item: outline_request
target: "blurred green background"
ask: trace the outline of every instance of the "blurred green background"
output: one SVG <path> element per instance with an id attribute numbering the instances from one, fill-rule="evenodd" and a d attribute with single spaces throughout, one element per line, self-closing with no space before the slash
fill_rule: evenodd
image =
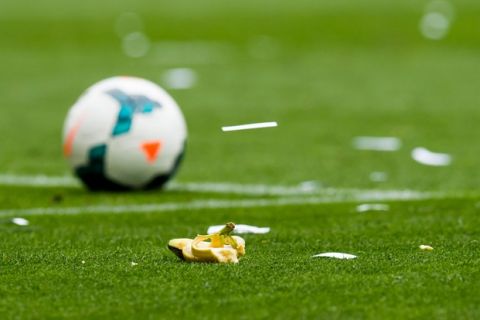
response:
<path id="1" fill-rule="evenodd" d="M 307 180 L 317 180 L 324 186 L 434 189 L 450 190 L 476 189 L 480 180 L 479 80 L 480 70 L 480 2 L 471 0 L 449 1 L 292 1 L 87 1 L 70 2 L 49 0 L 36 2 L 3 0 L 0 6 L 0 98 L 0 173 L 62 175 L 70 171 L 61 155 L 61 135 L 63 120 L 69 108 L 86 88 L 97 81 L 115 75 L 133 75 L 147 78 L 166 87 L 183 109 L 189 126 L 189 141 L 186 159 L 177 178 L 181 181 L 222 181 L 260 183 L 297 183 Z M 352 138 L 363 136 L 395 136 L 402 140 L 404 146 L 397 152 L 358 151 L 352 147 Z M 427 167 L 412 161 L 409 151 L 418 146 L 451 154 L 454 162 L 448 167 Z M 172 68 L 190 68 L 197 78 L 196 85 L 187 90 L 169 89 L 164 73 Z M 279 128 L 245 132 L 221 133 L 220 126 L 263 121 L 279 121 Z M 369 181 L 370 172 L 387 172 L 388 180 L 382 183 Z M 425 22 L 426 15 L 437 12 L 437 19 Z"/>

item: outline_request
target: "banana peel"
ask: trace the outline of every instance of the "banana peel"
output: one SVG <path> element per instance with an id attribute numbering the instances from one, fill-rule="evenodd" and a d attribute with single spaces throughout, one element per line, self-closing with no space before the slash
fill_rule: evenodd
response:
<path id="1" fill-rule="evenodd" d="M 183 238 L 169 240 L 168 248 L 181 259 L 188 262 L 201 262 L 224 263 L 238 263 L 241 256 L 245 255 L 245 242 L 243 238 L 230 235 L 235 228 L 235 224 L 230 222 L 226 224 L 224 228 L 219 232 L 207 235 L 199 235 L 193 239 Z"/>

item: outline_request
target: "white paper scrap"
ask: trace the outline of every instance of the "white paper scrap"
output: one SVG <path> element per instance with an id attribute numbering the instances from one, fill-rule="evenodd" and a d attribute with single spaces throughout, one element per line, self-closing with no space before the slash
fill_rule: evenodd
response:
<path id="1" fill-rule="evenodd" d="M 331 258 L 342 259 L 353 259 L 357 258 L 357 256 L 350 254 L 346 253 L 332 252 L 328 252 L 324 253 L 313 255 L 312 258 L 321 257 Z"/>
<path id="2" fill-rule="evenodd" d="M 358 136 L 360 137 L 355 137 L 353 141 L 353 145 L 356 149 L 363 150 L 386 151 L 397 151 L 401 146 L 401 140 L 395 137 L 378 137 L 362 136 Z"/>
<path id="3" fill-rule="evenodd" d="M 236 224 L 233 232 L 239 234 L 245 234 L 249 233 L 254 234 L 265 234 L 271 231 L 269 227 L 260 227 L 242 224 Z M 207 234 L 210 234 L 218 232 L 226 225 L 213 225 L 215 226 L 210 226 L 207 231 Z"/>
<path id="4" fill-rule="evenodd" d="M 222 127 L 222 131 L 226 132 L 229 131 L 235 131 L 252 129 L 265 128 L 271 127 L 275 127 L 279 126 L 277 122 L 265 122 L 261 123 L 256 123 L 239 125 L 231 126 L 226 126 Z"/>
<path id="5" fill-rule="evenodd" d="M 356 207 L 356 211 L 362 213 L 372 211 L 388 211 L 389 209 L 389 205 L 385 204 L 374 203 L 370 204 L 361 204 Z"/>
<path id="6" fill-rule="evenodd" d="M 27 226 L 29 225 L 29 221 L 23 218 L 22 218 L 16 217 L 18 218 L 12 218 L 11 222 L 16 225 L 21 226 Z"/>
<path id="7" fill-rule="evenodd" d="M 451 155 L 444 153 L 438 153 L 432 152 L 425 148 L 421 147 L 416 147 L 418 148 L 413 149 L 411 153 L 412 158 L 416 161 L 422 164 L 432 166 L 447 166 L 451 164 L 452 160 Z"/>
<path id="8" fill-rule="evenodd" d="M 428 245 L 421 245 L 418 247 L 422 250 L 427 251 L 432 251 L 433 249 L 434 248 Z"/>

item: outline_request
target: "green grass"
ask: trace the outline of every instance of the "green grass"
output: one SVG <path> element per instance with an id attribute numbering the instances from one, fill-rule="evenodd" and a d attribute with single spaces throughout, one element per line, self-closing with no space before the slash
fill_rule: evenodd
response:
<path id="1" fill-rule="evenodd" d="M 169 213 L 30 217 L 32 228 L 3 227 L 2 232 L 8 240 L 0 244 L 2 265 L 0 293 L 2 314 L 14 317 L 117 317 L 128 318 L 187 317 L 197 318 L 231 316 L 235 318 L 269 317 L 342 318 L 477 318 L 479 301 L 478 294 L 480 259 L 478 255 L 480 233 L 477 227 L 480 222 L 475 204 L 479 199 L 461 200 L 448 199 L 434 202 L 392 203 L 390 212 L 359 214 L 354 211 L 355 205 L 350 203 L 332 205 L 283 208 L 236 209 L 229 213 L 222 210 L 202 210 L 173 214 Z M 187 264 L 182 262 L 165 248 L 170 238 L 194 235 L 205 232 L 206 225 L 221 223 L 229 219 L 272 227 L 272 232 L 266 235 L 246 235 L 247 254 L 238 265 Z M 351 252 L 359 256 L 356 260 L 332 260 L 312 259 L 311 255 L 327 251 Z M 418 244 L 431 244 L 435 251 L 423 252 L 418 249 Z M 139 265 L 131 266 L 132 260 Z"/>
<path id="2" fill-rule="evenodd" d="M 198 73 L 198 85 L 189 90 L 170 90 L 186 115 L 189 131 L 188 154 L 176 179 L 180 182 L 220 182 L 295 185 L 304 180 L 317 180 L 325 187 L 358 189 L 442 191 L 446 198 L 391 203 L 390 212 L 356 214 L 355 203 L 346 203 L 254 208 L 209 209 L 146 213 L 25 216 L 32 224 L 23 228 L 12 226 L 4 214 L 0 230 L 0 313 L 3 318 L 153 318 L 165 317 L 214 318 L 436 318 L 440 319 L 479 318 L 479 213 L 480 149 L 478 77 L 480 67 L 478 39 L 480 4 L 472 0 L 454 1 L 455 17 L 447 37 L 437 42 L 423 38 L 418 27 L 427 1 L 280 1 L 113 1 L 83 1 L 69 4 L 56 0 L 34 2 L 5 0 L 0 6 L 0 98 L 0 173 L 62 175 L 71 172 L 61 155 L 62 119 L 83 90 L 98 80 L 114 75 L 129 74 L 147 78 L 163 85 L 162 72 L 173 67 L 190 67 Z M 159 203 L 181 203 L 213 199 L 233 200 L 265 198 L 244 195 L 185 192 L 90 193 L 78 188 L 45 188 L 0 186 L 0 211 L 48 207 L 54 208 Z M 169 239 L 203 233 L 209 225 L 230 221 L 272 227 L 271 234 L 246 236 L 247 254 L 239 265 L 229 266 L 182 263 L 165 248 Z M 153 44 L 146 56 L 135 60 L 124 55 L 113 25 L 122 12 L 137 12 L 144 22 L 144 30 Z M 404 144 L 400 151 L 391 153 L 359 151 L 351 147 L 352 138 L 359 135 L 398 136 Z M 453 155 L 452 166 L 436 168 L 422 166 L 410 159 L 410 149 L 420 146 Z M 219 131 L 222 125 L 278 120 L 279 128 L 226 134 Z M 350 261 L 311 259 L 311 255 L 325 251 L 357 253 L 358 259 Z M 388 181 L 376 184 L 367 178 L 372 171 L 386 171 Z M 432 244 L 434 252 L 420 252 L 419 244 Z"/>

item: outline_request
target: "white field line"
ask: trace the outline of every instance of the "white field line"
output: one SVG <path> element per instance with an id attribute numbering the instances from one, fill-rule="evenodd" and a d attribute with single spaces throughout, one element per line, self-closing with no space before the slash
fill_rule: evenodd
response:
<path id="1" fill-rule="evenodd" d="M 165 188 L 170 191 L 208 193 L 225 194 L 232 194 L 252 196 L 312 196 L 317 195 L 323 198 L 334 198 L 343 197 L 354 194 L 360 201 L 362 196 L 366 195 L 367 202 L 373 195 L 377 195 L 379 201 L 385 195 L 390 199 L 396 200 L 395 196 L 401 199 L 419 194 L 426 194 L 408 190 L 372 190 L 358 189 L 336 188 L 324 188 L 320 187 L 316 188 L 296 186 L 253 184 L 219 183 L 206 182 L 202 183 L 190 182 L 185 183 L 171 182 Z M 79 188 L 81 185 L 78 180 L 70 176 L 58 176 L 36 175 L 32 176 L 24 175 L 0 174 L 0 185 L 15 186 L 44 187 L 58 187 Z"/>
<path id="2" fill-rule="evenodd" d="M 198 200 L 187 202 L 153 203 L 138 205 L 105 205 L 61 208 L 57 207 L 27 208 L 29 209 L 6 209 L 0 210 L 0 217 L 5 216 L 51 215 L 72 215 L 94 213 L 116 214 L 131 213 L 147 213 L 172 211 L 189 211 L 203 209 L 229 209 L 242 208 L 265 207 L 278 207 L 304 205 L 310 205 L 330 203 L 342 203 L 348 201 L 365 201 L 418 200 L 436 198 L 441 195 L 430 193 L 391 191 L 387 192 L 375 191 L 376 192 L 367 191 L 356 194 L 350 194 L 340 193 L 335 196 L 297 197 L 288 197 L 273 199 L 264 198 L 233 200 L 212 199 L 206 200 Z"/>
<path id="3" fill-rule="evenodd" d="M 214 183 L 210 182 L 198 183 L 193 182 L 183 183 L 172 182 L 167 186 L 167 190 L 173 191 L 190 192 L 216 193 L 221 194 L 232 194 L 257 196 L 266 195 L 278 196 L 301 195 L 310 195 L 319 194 L 321 190 L 322 193 L 327 192 L 328 189 L 314 189 L 297 186 L 268 185 L 260 184 L 248 184 L 226 183 Z"/>
<path id="4" fill-rule="evenodd" d="M 255 184 L 216 183 L 207 182 L 203 183 L 198 183 L 194 182 L 188 183 L 183 183 L 171 182 L 166 187 L 167 190 L 174 191 L 214 193 L 252 195 L 289 195 L 312 194 L 315 190 L 311 188 L 307 188 L 299 186 L 282 186 Z M 79 181 L 73 177 L 69 176 L 26 175 L 4 174 L 0 174 L 0 185 L 15 186 L 46 187 L 61 187 L 78 188 L 82 186 Z"/>
<path id="5" fill-rule="evenodd" d="M 80 183 L 74 178 L 70 176 L 58 176 L 36 175 L 27 175 L 5 174 L 0 174 L 0 185 L 15 186 L 47 187 L 80 187 Z"/>

